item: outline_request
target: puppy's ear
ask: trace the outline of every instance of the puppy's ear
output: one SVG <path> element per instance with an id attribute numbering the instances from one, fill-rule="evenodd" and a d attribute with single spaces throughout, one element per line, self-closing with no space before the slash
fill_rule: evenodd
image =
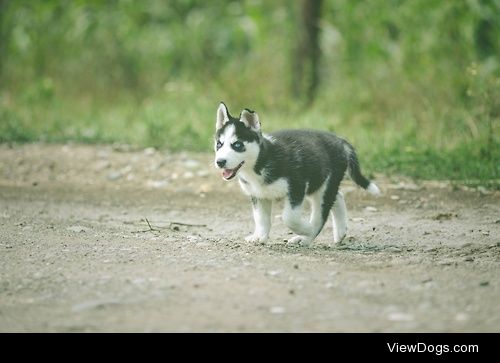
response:
<path id="1" fill-rule="evenodd" d="M 259 117 L 257 113 L 248 109 L 244 109 L 241 113 L 240 116 L 240 121 L 242 122 L 248 127 L 255 131 L 259 131 L 261 127 Z"/>
<path id="2" fill-rule="evenodd" d="M 221 102 L 218 108 L 217 113 L 216 126 L 216 130 L 218 130 L 222 128 L 225 123 L 229 121 L 230 117 L 229 118 L 230 115 L 228 110 L 226 106 L 223 102 Z"/>

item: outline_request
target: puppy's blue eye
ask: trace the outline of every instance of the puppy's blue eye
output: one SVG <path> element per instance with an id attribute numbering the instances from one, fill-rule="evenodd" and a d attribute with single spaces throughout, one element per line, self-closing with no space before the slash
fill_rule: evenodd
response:
<path id="1" fill-rule="evenodd" d="M 217 150 L 221 148 L 223 144 L 221 143 L 223 142 L 217 141 L 216 148 Z"/>
<path id="2" fill-rule="evenodd" d="M 243 151 L 244 149 L 244 144 L 242 142 L 238 141 L 235 142 L 231 145 L 234 150 L 237 151 Z"/>

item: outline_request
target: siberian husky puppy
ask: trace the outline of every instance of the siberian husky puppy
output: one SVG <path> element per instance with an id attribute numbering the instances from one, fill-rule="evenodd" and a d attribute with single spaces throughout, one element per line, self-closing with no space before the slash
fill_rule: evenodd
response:
<path id="1" fill-rule="evenodd" d="M 310 246 L 323 227 L 331 211 L 333 219 L 334 243 L 342 242 L 347 230 L 347 212 L 343 195 L 339 190 L 339 186 L 347 171 L 354 182 L 372 194 L 380 194 L 379 187 L 362 175 L 354 148 L 345 140 L 332 133 L 312 130 L 284 130 L 269 134 L 262 134 L 260 120 L 257 113 L 245 108 L 237 118 L 231 116 L 225 104 L 221 103 L 217 111 L 215 141 L 215 164 L 222 172 L 222 177 L 226 180 L 237 178 L 243 192 L 251 198 L 255 228 L 254 233 L 246 238 L 247 241 L 265 243 L 268 239 L 271 226 L 271 213 L 273 200 L 284 199 L 283 222 L 297 235 L 289 240 L 289 244 Z M 306 199 L 310 203 L 311 213 L 308 221 L 303 220 L 301 216 Z"/>

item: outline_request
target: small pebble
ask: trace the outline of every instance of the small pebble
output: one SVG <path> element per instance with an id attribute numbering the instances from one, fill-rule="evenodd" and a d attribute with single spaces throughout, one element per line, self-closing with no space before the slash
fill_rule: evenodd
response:
<path id="1" fill-rule="evenodd" d="M 111 181 L 115 181 L 119 179 L 124 175 L 118 171 L 114 171 L 112 172 L 111 172 L 107 175 L 107 179 Z"/>
<path id="2" fill-rule="evenodd" d="M 151 147 L 144 149 L 144 151 L 143 152 L 145 156 L 149 156 L 153 155 L 156 151 L 156 149 L 152 147 Z"/>
<path id="3" fill-rule="evenodd" d="M 170 183 L 166 180 L 151 180 L 147 182 L 147 186 L 152 188 L 159 189 L 164 188 Z"/>
<path id="4" fill-rule="evenodd" d="M 404 322 L 413 321 L 414 319 L 412 315 L 411 314 L 403 313 L 390 313 L 388 316 L 388 320 L 393 321 L 400 321 Z"/>
<path id="5" fill-rule="evenodd" d="M 272 271 L 267 271 L 267 275 L 272 276 L 276 276 L 280 274 L 281 272 L 278 270 L 270 270 Z"/>
<path id="6" fill-rule="evenodd" d="M 284 307 L 280 306 L 274 306 L 270 308 L 270 313 L 273 314 L 284 314 L 286 310 L 285 309 Z"/>
<path id="7" fill-rule="evenodd" d="M 200 164 L 197 160 L 192 159 L 188 159 L 184 161 L 183 164 L 186 168 L 193 169 L 194 169 L 198 168 Z"/>

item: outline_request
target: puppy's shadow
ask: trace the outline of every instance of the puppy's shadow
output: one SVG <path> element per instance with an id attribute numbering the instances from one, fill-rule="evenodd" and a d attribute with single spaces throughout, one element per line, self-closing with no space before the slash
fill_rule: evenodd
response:
<path id="1" fill-rule="evenodd" d="M 308 247 L 298 245 L 296 246 L 291 246 L 282 241 L 271 241 L 264 245 L 259 245 L 263 248 L 266 248 L 272 251 L 277 252 L 296 255 L 334 255 L 340 253 L 358 253 L 365 254 L 384 253 L 391 252 L 396 253 L 401 252 L 405 246 L 382 245 L 361 241 L 357 241 L 352 237 L 348 237 L 343 241 L 330 246 L 326 241 L 315 241 L 312 246 Z"/>

